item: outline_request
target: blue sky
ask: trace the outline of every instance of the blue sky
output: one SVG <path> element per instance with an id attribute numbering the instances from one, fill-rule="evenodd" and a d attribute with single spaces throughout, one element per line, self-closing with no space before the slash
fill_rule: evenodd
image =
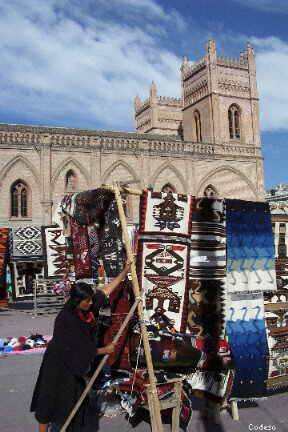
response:
<path id="1" fill-rule="evenodd" d="M 287 182 L 288 94 L 288 0 L 282 0 L 28 0 L 11 0 L 0 2 L 0 122 L 34 124 L 116 130 L 133 130 L 133 104 L 135 95 L 147 97 L 151 80 L 155 81 L 161 95 L 180 96 L 180 81 L 179 68 L 184 54 L 193 62 L 203 56 L 206 42 L 209 38 L 215 38 L 218 53 L 226 56 L 237 57 L 246 47 L 247 40 L 253 45 L 256 54 L 263 151 L 265 159 L 265 179 L 267 189 L 278 182 Z"/>

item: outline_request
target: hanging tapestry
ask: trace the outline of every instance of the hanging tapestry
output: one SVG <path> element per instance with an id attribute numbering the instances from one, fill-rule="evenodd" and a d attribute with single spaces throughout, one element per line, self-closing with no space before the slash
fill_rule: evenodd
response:
<path id="1" fill-rule="evenodd" d="M 7 297 L 6 273 L 6 267 L 8 259 L 9 247 L 9 234 L 10 230 L 7 228 L 0 228 L 0 300 L 5 300 Z"/>
<path id="2" fill-rule="evenodd" d="M 76 194 L 66 194 L 62 199 L 60 204 L 62 212 L 70 216 L 70 217 L 74 217 L 75 215 L 75 206 L 76 206 L 75 202 L 76 198 Z"/>
<path id="3" fill-rule="evenodd" d="M 230 358 L 230 348 L 224 339 L 225 333 L 226 309 L 226 289 L 225 285 L 226 267 L 226 208 L 224 200 L 204 197 L 195 199 L 193 203 L 191 243 L 189 274 L 190 280 L 188 310 L 188 330 L 202 341 L 205 352 L 209 352 L 215 356 Z M 223 370 L 223 366 L 215 373 L 204 371 L 198 369 L 194 375 L 191 384 L 193 391 L 202 391 L 211 397 L 223 398 L 227 390 L 229 381 L 227 373 Z"/>
<path id="4" fill-rule="evenodd" d="M 87 226 L 88 232 L 89 246 L 91 262 L 91 275 L 96 285 L 98 282 L 98 269 L 100 265 L 100 263 L 99 258 L 98 258 L 100 245 L 99 240 L 98 226 L 95 224 Z"/>
<path id="5" fill-rule="evenodd" d="M 191 231 L 192 205 L 192 196 L 146 191 L 140 197 L 140 226 L 139 230 L 137 266 L 139 279 L 143 294 L 145 318 L 155 325 L 175 331 L 185 331 L 187 319 L 188 276 L 189 256 L 189 246 Z"/>
<path id="6" fill-rule="evenodd" d="M 192 197 L 189 195 L 145 191 L 141 196 L 140 209 L 140 225 L 139 232 L 144 233 L 167 233 L 186 236 L 190 235 L 191 229 L 192 201 Z"/>
<path id="7" fill-rule="evenodd" d="M 265 395 L 265 385 L 268 375 L 268 367 L 267 363 L 268 353 L 268 348 L 264 316 L 264 304 L 263 293 L 260 292 L 256 293 L 236 293 L 228 294 L 227 315 L 226 331 L 234 360 L 235 366 L 235 378 L 232 393 L 232 397 L 247 398 L 260 397 Z"/>
<path id="8" fill-rule="evenodd" d="M 268 203 L 253 202 L 238 200 L 226 200 L 227 220 L 227 291 L 231 293 L 236 292 L 271 291 L 276 290 L 276 281 L 274 251 L 274 243 L 272 231 L 270 211 Z"/>
<path id="9" fill-rule="evenodd" d="M 267 387 L 268 392 L 274 391 L 280 388 L 288 388 L 288 287 L 281 284 L 280 283 L 275 293 L 266 293 L 264 296 L 265 319 L 268 336 L 269 360 Z"/>
<path id="10" fill-rule="evenodd" d="M 139 238 L 139 247 L 138 262 L 138 268 L 140 284 L 142 288 L 143 298 L 143 303 L 145 310 L 145 319 L 149 320 L 157 325 L 161 323 L 166 323 L 166 327 L 178 331 L 184 331 L 186 327 L 187 317 L 187 308 L 188 282 L 187 278 L 188 268 L 188 247 L 184 239 L 179 238 L 169 241 L 169 237 L 166 235 L 166 241 L 159 237 L 149 240 Z"/>
<path id="11" fill-rule="evenodd" d="M 67 274 L 66 251 L 66 245 L 65 238 L 60 227 L 53 225 L 51 226 L 43 226 L 42 229 L 43 249 L 45 261 L 44 262 L 44 272 L 45 278 L 56 278 L 61 279 L 63 275 Z"/>
<path id="12" fill-rule="evenodd" d="M 88 231 L 86 226 L 81 225 L 73 219 L 71 221 L 71 232 L 73 249 L 74 263 L 74 267 L 76 279 L 91 278 L 92 274 L 91 261 L 89 244 Z"/>
<path id="13" fill-rule="evenodd" d="M 225 331 L 225 310 L 226 306 L 225 301 L 225 283 L 219 279 L 213 280 L 195 279 L 190 281 L 188 311 L 188 331 L 199 338 L 210 338 L 217 340 L 224 337 Z"/>
<path id="14" fill-rule="evenodd" d="M 12 257 L 14 261 L 24 261 L 41 260 L 43 255 L 42 244 L 41 228 L 34 226 L 30 226 L 28 227 L 22 227 L 12 228 Z"/>
<path id="15" fill-rule="evenodd" d="M 190 255 L 190 278 L 197 279 L 223 279 L 226 275 L 226 218 L 225 201 L 211 198 L 196 198 L 193 204 L 192 221 L 191 248 Z"/>
<path id="16" fill-rule="evenodd" d="M 104 226 L 102 230 L 100 228 L 100 244 L 99 255 L 102 259 L 106 275 L 109 278 L 113 278 L 117 276 L 122 270 L 124 266 L 124 261 L 125 257 L 124 248 L 122 237 L 122 230 L 121 223 L 119 217 L 117 204 L 114 198 L 110 203 L 104 215 Z"/>
<path id="17" fill-rule="evenodd" d="M 127 278 L 109 297 L 109 301 L 111 306 L 111 323 L 104 336 L 104 345 L 111 343 L 119 330 L 127 315 L 131 307 L 131 295 L 132 289 Z M 109 365 L 117 369 L 130 369 L 131 366 L 130 362 L 130 358 L 128 340 L 129 325 L 127 325 L 124 330 L 117 343 L 114 352 L 109 356 L 108 361 Z"/>

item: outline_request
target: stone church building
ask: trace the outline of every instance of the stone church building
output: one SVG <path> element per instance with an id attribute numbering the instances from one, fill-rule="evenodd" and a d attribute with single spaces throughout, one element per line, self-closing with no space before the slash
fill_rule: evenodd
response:
<path id="1" fill-rule="evenodd" d="M 156 190 L 171 190 L 182 193 L 191 193 L 198 196 L 215 194 L 219 196 L 253 200 L 264 200 L 263 167 L 259 126 L 259 103 L 256 81 L 256 70 L 254 52 L 250 46 L 236 59 L 224 58 L 217 55 L 215 41 L 209 40 L 204 57 L 192 65 L 186 57 L 181 67 L 181 78 L 182 94 L 180 98 L 158 96 L 155 83 L 151 83 L 150 96 L 143 102 L 137 95 L 134 106 L 136 131 L 131 133 L 107 131 L 0 124 L 0 226 L 33 225 L 51 224 L 54 207 L 65 192 L 80 191 L 98 187 L 104 183 L 111 183 L 116 180 L 133 182 L 133 189 L 151 186 Z M 132 199 L 127 202 L 127 214 L 131 222 L 137 218 L 137 203 Z"/>

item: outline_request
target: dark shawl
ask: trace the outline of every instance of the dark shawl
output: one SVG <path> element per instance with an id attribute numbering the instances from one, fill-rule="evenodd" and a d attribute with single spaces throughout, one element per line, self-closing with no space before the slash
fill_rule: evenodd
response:
<path id="1" fill-rule="evenodd" d="M 85 381 L 83 377 L 87 374 L 94 359 L 96 354 L 95 331 L 90 325 L 80 320 L 75 312 L 70 309 L 66 304 L 57 317 L 55 321 L 53 336 L 45 352 L 31 403 L 31 411 L 35 412 L 35 416 L 38 422 L 63 424 L 76 403 L 85 387 Z M 75 418 L 69 431 L 77 431 L 77 427 L 81 427 L 85 424 L 87 416 L 87 399 L 83 404 Z M 93 307 L 95 311 L 99 310 L 106 298 L 106 297 L 100 290 L 95 297 Z"/>

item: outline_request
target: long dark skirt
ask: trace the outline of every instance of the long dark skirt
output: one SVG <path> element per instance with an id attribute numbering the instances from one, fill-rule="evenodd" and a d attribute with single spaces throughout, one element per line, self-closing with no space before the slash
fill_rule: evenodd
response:
<path id="1" fill-rule="evenodd" d="M 36 420 L 40 423 L 52 423 L 62 426 L 85 388 L 85 382 L 83 378 L 75 376 L 61 360 L 56 350 L 48 346 L 43 358 L 31 403 L 31 411 L 35 413 Z M 97 412 L 90 406 L 88 397 L 87 396 L 67 431 L 72 432 L 80 432 L 97 430 Z"/>

